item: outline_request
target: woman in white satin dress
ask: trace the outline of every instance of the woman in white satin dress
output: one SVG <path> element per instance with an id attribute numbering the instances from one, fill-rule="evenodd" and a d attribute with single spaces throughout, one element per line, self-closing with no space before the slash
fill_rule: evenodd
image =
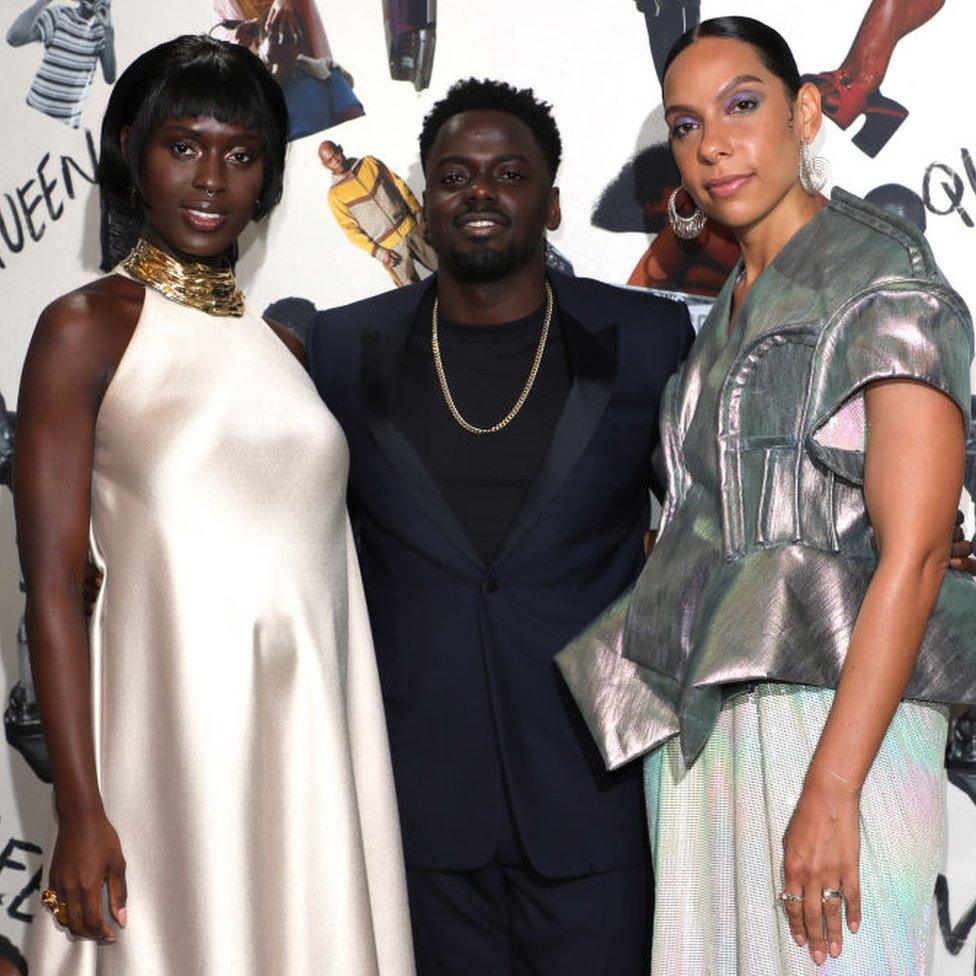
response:
<path id="1" fill-rule="evenodd" d="M 281 91 L 256 56 L 234 44 L 184 36 L 141 55 L 119 79 L 105 116 L 99 177 L 103 206 L 103 268 L 115 272 L 53 302 L 40 317 L 25 363 L 20 395 L 15 487 L 20 550 L 28 589 L 27 619 L 36 685 L 52 764 L 58 825 L 45 883 L 49 913 L 38 915 L 27 950 L 31 972 L 51 976 L 409 976 L 414 970 L 397 815 L 382 706 L 360 578 L 345 506 L 348 454 L 343 435 L 305 373 L 301 345 L 290 333 L 249 313 L 232 277 L 237 236 L 252 218 L 264 216 L 280 198 L 287 122 Z M 88 633 L 81 594 L 88 552 L 105 576 Z"/>

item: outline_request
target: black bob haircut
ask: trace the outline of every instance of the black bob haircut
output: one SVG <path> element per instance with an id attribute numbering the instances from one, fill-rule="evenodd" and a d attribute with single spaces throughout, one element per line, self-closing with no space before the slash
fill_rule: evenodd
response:
<path id="1" fill-rule="evenodd" d="M 261 134 L 264 172 L 262 189 L 254 213 L 258 220 L 274 209 L 282 194 L 288 126 L 287 108 L 282 90 L 259 57 L 240 45 L 204 36 L 183 35 L 144 52 L 121 74 L 111 93 L 102 124 L 97 180 L 100 190 L 102 218 L 101 235 L 103 272 L 111 270 L 134 245 L 142 227 L 142 156 L 153 131 L 166 119 L 212 117 L 226 124 L 237 124 Z M 129 129 L 126 153 L 122 148 L 122 130 Z"/>
<path id="2" fill-rule="evenodd" d="M 551 181 L 554 181 L 561 160 L 562 146 L 560 135 L 549 104 L 538 100 L 531 89 L 518 89 L 506 83 L 487 79 L 470 78 L 455 83 L 444 98 L 436 102 L 424 120 L 419 139 L 421 163 L 425 170 L 432 145 L 442 126 L 455 115 L 468 111 L 496 111 L 510 114 L 522 120 L 532 132 L 544 156 Z"/>
<path id="3" fill-rule="evenodd" d="M 703 38 L 725 38 L 738 40 L 751 45 L 756 51 L 764 65 L 783 82 L 791 99 L 795 99 L 803 83 L 793 54 L 787 42 L 775 29 L 756 19 L 744 16 L 729 16 L 709 19 L 688 31 L 677 40 L 669 52 L 664 65 L 663 76 L 676 58 L 697 40 Z"/>

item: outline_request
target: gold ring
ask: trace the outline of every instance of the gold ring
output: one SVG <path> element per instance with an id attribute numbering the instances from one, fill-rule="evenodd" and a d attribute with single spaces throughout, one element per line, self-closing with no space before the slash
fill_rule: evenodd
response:
<path id="1" fill-rule="evenodd" d="M 49 887 L 44 890 L 41 895 L 42 906 L 51 912 L 57 924 L 64 926 L 67 922 L 67 906 L 65 902 L 60 899 L 56 891 Z"/>
<path id="2" fill-rule="evenodd" d="M 778 896 L 779 900 L 784 904 L 791 903 L 802 903 L 804 899 L 803 895 L 783 891 Z"/>

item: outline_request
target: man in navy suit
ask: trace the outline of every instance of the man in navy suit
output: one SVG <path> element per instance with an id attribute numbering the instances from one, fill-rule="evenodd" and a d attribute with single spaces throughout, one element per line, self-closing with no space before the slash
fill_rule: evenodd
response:
<path id="1" fill-rule="evenodd" d="M 548 106 L 504 84 L 470 81 L 457 84 L 426 118 L 421 136 L 425 234 L 438 255 L 439 273 L 426 282 L 317 315 L 308 334 L 309 365 L 322 396 L 344 428 L 350 447 L 349 505 L 354 521 L 384 695 L 404 841 L 418 968 L 421 976 L 499 976 L 505 974 L 638 976 L 647 970 L 651 894 L 639 767 L 606 774 L 552 662 L 553 655 L 634 581 L 643 562 L 659 401 L 665 382 L 685 356 L 694 335 L 684 306 L 651 296 L 545 270 L 545 234 L 560 224 L 559 195 L 554 183 L 562 146 Z"/>

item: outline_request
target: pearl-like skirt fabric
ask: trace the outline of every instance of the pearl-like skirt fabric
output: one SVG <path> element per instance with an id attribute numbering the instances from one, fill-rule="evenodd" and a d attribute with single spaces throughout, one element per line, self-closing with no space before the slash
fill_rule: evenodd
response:
<path id="1" fill-rule="evenodd" d="M 842 955 L 818 968 L 790 936 L 786 915 L 776 898 L 782 887 L 782 841 L 835 693 L 806 686 L 768 683 L 728 700 L 702 753 L 690 769 L 685 769 L 676 737 L 653 752 L 645 762 L 645 786 L 656 882 L 652 976 L 922 976 L 931 972 L 935 925 L 934 884 L 944 860 L 945 786 L 943 759 L 948 721 L 943 707 L 914 702 L 900 704 L 861 794 L 861 846 L 862 926 L 855 936 L 846 931 Z"/>

